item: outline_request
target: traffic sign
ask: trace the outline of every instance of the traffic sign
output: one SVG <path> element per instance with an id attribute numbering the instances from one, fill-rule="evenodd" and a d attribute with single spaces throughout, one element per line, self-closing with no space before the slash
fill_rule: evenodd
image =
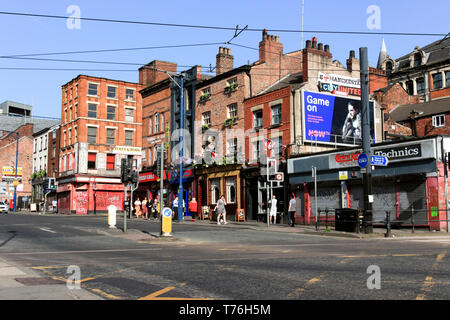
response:
<path id="1" fill-rule="evenodd" d="M 388 162 L 388 158 L 384 156 L 371 156 L 371 165 L 380 166 L 387 166 Z"/>
<path id="2" fill-rule="evenodd" d="M 368 157 L 365 153 L 361 153 L 358 157 L 358 164 L 360 168 L 365 168 L 368 164 Z"/>
<path id="3" fill-rule="evenodd" d="M 163 213 L 162 211 L 164 217 L 168 217 L 168 218 L 172 216 L 172 210 L 169 208 L 167 207 L 163 209 Z"/>
<path id="4" fill-rule="evenodd" d="M 276 172 L 274 173 L 270 175 L 269 174 L 269 179 L 268 181 L 280 182 L 284 182 L 284 173 L 282 172 Z"/>

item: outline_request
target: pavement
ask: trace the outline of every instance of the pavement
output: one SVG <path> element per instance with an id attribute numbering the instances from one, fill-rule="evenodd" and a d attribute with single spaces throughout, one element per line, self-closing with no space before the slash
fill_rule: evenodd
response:
<path id="1" fill-rule="evenodd" d="M 33 269 L 15 265 L 10 262 L 0 258 L 0 300 L 102 300 L 102 298 L 83 289 L 69 289 L 65 281 L 61 279 L 57 279 L 43 276 Z"/>
<path id="2" fill-rule="evenodd" d="M 65 279 L 61 279 L 46 277 L 36 270 L 30 268 L 18 266 L 10 262 L 0 258 L 0 300 L 102 300 L 102 298 L 83 289 L 69 289 Z M 268 225 L 262 222 L 252 221 L 238 222 L 230 221 L 226 224 L 217 225 L 215 221 L 193 219 L 189 216 L 185 216 L 182 222 L 173 222 L 189 225 L 209 226 L 215 228 L 247 229 L 260 231 L 303 234 L 328 237 L 346 237 L 363 239 L 372 238 L 386 238 L 386 228 L 373 228 L 373 233 L 369 234 L 338 231 L 331 227 L 327 229 L 322 224 L 317 231 L 314 225 L 296 225 L 294 228 L 284 224 Z M 126 233 L 120 228 L 105 228 L 101 229 L 96 229 L 97 233 L 139 242 L 179 241 L 178 237 L 162 237 L 158 234 L 145 232 L 135 229 L 127 229 Z M 390 237 L 395 238 L 404 239 L 408 238 L 443 237 L 450 237 L 450 233 L 444 232 L 431 232 L 427 229 L 422 229 L 416 228 L 413 233 L 412 228 L 405 228 L 401 229 L 392 229 Z M 12 214 L 28 214 L 37 215 L 40 213 L 25 211 L 21 211 Z"/>

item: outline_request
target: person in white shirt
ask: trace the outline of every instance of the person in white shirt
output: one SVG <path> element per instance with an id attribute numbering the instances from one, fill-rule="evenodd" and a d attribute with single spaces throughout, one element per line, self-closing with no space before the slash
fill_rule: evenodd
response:
<path id="1" fill-rule="evenodd" d="M 277 200 L 274 194 L 272 197 L 270 211 L 270 221 L 273 223 L 271 224 L 276 224 L 277 206 Z"/>

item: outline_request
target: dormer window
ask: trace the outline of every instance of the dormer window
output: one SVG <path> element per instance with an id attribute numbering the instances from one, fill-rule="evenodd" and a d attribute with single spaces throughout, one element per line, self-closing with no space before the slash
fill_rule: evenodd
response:
<path id="1" fill-rule="evenodd" d="M 418 52 L 414 56 L 414 67 L 417 67 L 421 65 L 422 63 L 422 54 Z"/>
<path id="2" fill-rule="evenodd" d="M 392 61 L 387 61 L 386 64 L 386 75 L 390 75 L 392 73 L 393 69 L 393 65 Z"/>

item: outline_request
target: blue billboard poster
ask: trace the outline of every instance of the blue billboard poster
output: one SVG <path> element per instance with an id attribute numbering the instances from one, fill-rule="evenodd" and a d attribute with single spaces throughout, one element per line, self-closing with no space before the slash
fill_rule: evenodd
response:
<path id="1" fill-rule="evenodd" d="M 361 101 L 357 99 L 321 93 L 307 91 L 303 91 L 303 115 L 304 141 L 318 143 L 345 145 L 358 145 L 362 143 L 362 126 Z M 373 102 L 370 102 L 371 116 L 371 136 L 374 137 L 373 114 Z"/>

